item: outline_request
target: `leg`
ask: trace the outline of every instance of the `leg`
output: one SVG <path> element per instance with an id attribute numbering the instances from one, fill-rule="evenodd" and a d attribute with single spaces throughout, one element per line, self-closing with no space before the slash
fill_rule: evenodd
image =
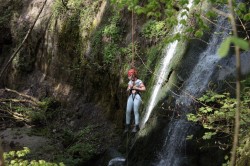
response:
<path id="1" fill-rule="evenodd" d="M 135 125 L 139 125 L 139 108 L 141 104 L 141 99 L 140 95 L 137 94 L 134 100 L 134 108 L 133 106 L 134 110 L 135 120 Z"/>
<path id="2" fill-rule="evenodd" d="M 135 126 L 132 131 L 133 133 L 137 133 L 135 132 L 139 131 L 139 108 L 141 103 L 141 99 L 140 95 L 137 94 L 134 100 L 134 108 L 135 122 Z"/>
<path id="3" fill-rule="evenodd" d="M 131 116 L 131 112 L 133 108 L 133 102 L 132 95 L 130 95 L 127 101 L 126 116 L 126 124 L 129 125 L 130 124 Z"/>

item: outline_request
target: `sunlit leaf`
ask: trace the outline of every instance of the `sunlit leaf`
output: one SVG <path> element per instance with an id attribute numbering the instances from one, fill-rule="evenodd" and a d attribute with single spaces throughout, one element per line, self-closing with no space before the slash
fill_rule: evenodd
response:
<path id="1" fill-rule="evenodd" d="M 188 135 L 186 139 L 187 140 L 192 140 L 193 139 L 193 135 Z"/>
<path id="2" fill-rule="evenodd" d="M 240 10 L 244 12 L 246 12 L 246 5 L 243 3 L 239 3 L 238 8 Z"/>
<path id="3" fill-rule="evenodd" d="M 210 138 L 217 133 L 214 132 L 206 132 L 204 136 L 201 138 L 206 139 L 212 139 Z"/>
<path id="4" fill-rule="evenodd" d="M 234 44 L 242 49 L 247 51 L 248 49 L 249 51 L 249 43 L 246 41 L 240 38 L 236 37 L 231 37 L 231 42 L 235 43 Z"/>
<path id="5" fill-rule="evenodd" d="M 206 15 L 210 18 L 216 17 L 218 15 L 213 11 L 208 11 Z"/>
<path id="6" fill-rule="evenodd" d="M 214 110 L 212 108 L 208 107 L 207 108 L 207 112 L 212 112 Z"/>
<path id="7" fill-rule="evenodd" d="M 195 32 L 195 37 L 199 38 L 203 36 L 203 31 L 201 30 L 199 30 Z"/>
<path id="8" fill-rule="evenodd" d="M 248 14 L 244 15 L 243 19 L 246 21 L 250 21 L 250 13 L 246 13 Z"/>
<path id="9" fill-rule="evenodd" d="M 231 41 L 231 37 L 229 37 L 225 39 L 221 44 L 217 52 L 218 55 L 223 58 L 224 57 L 228 54 Z"/>

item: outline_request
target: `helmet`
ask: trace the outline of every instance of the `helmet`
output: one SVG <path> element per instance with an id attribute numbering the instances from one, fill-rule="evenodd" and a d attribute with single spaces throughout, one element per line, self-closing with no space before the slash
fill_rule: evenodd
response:
<path id="1" fill-rule="evenodd" d="M 137 72 L 136 69 L 133 68 L 128 71 L 128 76 L 133 76 L 131 75 L 136 76 L 137 76 Z"/>

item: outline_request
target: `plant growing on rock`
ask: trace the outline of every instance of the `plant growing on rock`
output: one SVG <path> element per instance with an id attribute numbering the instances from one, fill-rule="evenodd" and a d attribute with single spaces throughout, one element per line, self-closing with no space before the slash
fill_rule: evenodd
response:
<path id="1" fill-rule="evenodd" d="M 207 92 L 197 100 L 203 104 L 199 107 L 196 113 L 190 113 L 186 115 L 188 120 L 202 125 L 205 130 L 205 134 L 201 137 L 205 140 L 215 139 L 220 136 L 225 135 L 223 137 L 231 138 L 230 140 L 232 141 L 232 137 L 234 133 L 234 129 L 233 128 L 236 109 L 236 104 L 237 102 L 235 98 L 233 98 L 231 94 L 226 92 L 221 94 L 216 93 L 212 91 Z M 245 160 L 250 157 L 246 150 L 250 148 L 248 142 L 250 141 L 249 137 L 250 127 L 249 129 L 250 117 L 249 111 L 250 99 L 249 97 L 250 93 L 250 89 L 247 85 L 243 90 L 241 96 L 242 100 L 241 111 L 241 118 L 240 123 L 241 125 L 240 145 L 237 150 L 238 158 L 237 162 L 239 163 Z M 222 145 L 220 141 L 215 141 L 216 145 L 223 149 L 228 149 L 226 148 L 231 147 L 230 142 L 223 143 Z M 249 81 L 245 80 L 245 84 Z"/>

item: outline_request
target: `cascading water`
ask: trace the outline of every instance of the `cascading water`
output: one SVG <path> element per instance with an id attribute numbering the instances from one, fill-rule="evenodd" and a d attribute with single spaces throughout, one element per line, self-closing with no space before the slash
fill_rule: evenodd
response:
<path id="1" fill-rule="evenodd" d="M 215 65 L 218 63 L 221 58 L 216 53 L 220 44 L 224 38 L 225 39 L 229 34 L 229 29 L 225 29 L 229 27 L 229 24 L 227 19 L 221 17 L 218 21 L 217 28 L 216 26 L 215 32 L 212 36 L 207 48 L 199 57 L 198 63 L 190 75 L 189 79 L 186 82 L 183 89 L 183 93 L 178 100 L 177 103 L 183 104 L 187 105 L 191 103 L 192 99 L 187 96 L 198 96 L 207 88 L 208 82 L 209 82 L 215 68 L 219 66 Z M 223 32 L 219 34 L 217 32 Z"/>
<path id="2" fill-rule="evenodd" d="M 158 160 L 159 162 L 154 165 L 163 166 L 177 166 L 182 165 L 181 163 L 185 161 L 185 143 L 188 133 L 192 129 L 191 123 L 188 122 L 185 117 L 185 113 L 188 109 L 184 110 L 186 108 L 192 103 L 192 99 L 190 96 L 198 97 L 201 93 L 205 91 L 213 73 L 217 68 L 218 63 L 220 60 L 219 56 L 216 53 L 218 47 L 222 41 L 229 33 L 229 29 L 225 31 L 225 26 L 226 28 L 230 27 L 227 19 L 222 17 L 218 19 L 218 23 L 215 29 L 215 32 L 220 32 L 220 34 L 214 32 L 211 37 L 208 46 L 206 50 L 200 54 L 199 59 L 197 64 L 194 68 L 188 79 L 185 83 L 179 98 L 176 100 L 176 104 L 181 105 L 181 108 L 185 108 L 182 111 L 184 112 L 183 116 L 178 119 L 171 121 L 167 130 L 168 132 L 166 137 L 165 142 L 159 155 Z"/>
<path id="3" fill-rule="evenodd" d="M 191 156 L 187 151 L 186 137 L 194 130 L 193 124 L 187 121 L 185 115 L 188 111 L 188 108 L 192 102 L 190 96 L 197 97 L 201 95 L 206 89 L 211 79 L 223 80 L 234 73 L 234 69 L 233 56 L 227 59 L 221 60 L 216 53 L 218 47 L 222 41 L 229 34 L 230 28 L 227 18 L 219 17 L 214 32 L 210 37 L 208 45 L 204 51 L 197 56 L 198 60 L 194 65 L 192 72 L 190 72 L 189 77 L 185 82 L 183 86 L 182 91 L 178 98 L 176 98 L 176 105 L 182 106 L 181 115 L 178 119 L 172 119 L 165 127 L 159 134 L 163 136 L 163 143 L 160 149 L 152 150 L 150 145 L 150 150 L 146 151 L 147 146 L 145 149 L 146 152 L 152 151 L 150 158 L 143 153 L 141 154 L 141 149 L 134 148 L 135 153 L 131 155 L 136 156 L 136 160 L 131 160 L 140 163 L 146 163 L 143 165 L 166 166 L 173 166 L 190 165 L 192 158 L 195 160 L 201 156 Z M 169 72 L 168 65 L 175 54 L 178 43 L 176 40 L 175 42 L 169 45 L 165 50 L 165 55 L 164 62 L 159 71 L 157 83 L 154 87 L 153 93 L 148 106 L 146 115 L 142 125 L 146 123 L 150 115 L 152 110 L 157 103 L 157 96 L 161 89 Z M 125 164 L 126 158 L 118 157 L 113 159 L 109 162 L 109 166 L 114 165 L 116 166 Z M 249 61 L 250 63 L 249 51 L 244 54 L 247 59 L 244 64 L 245 73 L 250 72 Z M 177 30 L 182 31 L 182 25 L 178 25 L 174 31 L 177 32 Z M 151 140 L 146 140 L 145 143 L 155 143 Z M 200 165 L 201 162 L 194 161 L 196 165 Z M 146 158 L 145 162 L 140 160 Z M 222 66 L 219 71 L 218 66 Z M 189 8 L 192 4 L 190 1 Z M 144 157 L 137 157 L 141 155 Z M 162 137 L 160 141 L 162 143 Z M 138 144 L 141 144 L 140 140 Z M 153 156 L 157 153 L 157 156 Z"/>
<path id="4" fill-rule="evenodd" d="M 179 42 L 177 40 L 171 43 L 165 48 L 164 53 L 165 56 L 162 61 L 163 61 L 163 63 L 159 70 L 158 75 L 157 81 L 153 89 L 152 94 L 148 103 L 148 104 L 145 115 L 143 119 L 141 124 L 141 128 L 143 128 L 143 127 L 149 118 L 153 109 L 157 103 L 157 98 L 160 90 L 162 86 L 166 79 L 167 74 L 168 76 L 169 71 L 168 67 L 170 63 L 171 59 L 172 59 L 176 52 L 176 48 L 177 48 Z M 186 15 L 181 15 L 186 9 L 182 11 L 181 11 L 179 15 L 178 16 L 178 23 L 176 27 L 174 28 L 173 33 L 174 34 L 183 32 L 184 28 L 183 24 L 180 23 L 180 21 L 184 19 L 184 20 L 188 18 L 187 17 Z M 190 0 L 188 5 L 187 6 L 188 9 L 190 9 L 193 4 L 193 0 Z"/>
<path id="5" fill-rule="evenodd" d="M 149 117 L 154 107 L 157 103 L 157 100 L 158 94 L 162 86 L 166 79 L 167 74 L 168 76 L 169 71 L 168 67 L 170 63 L 171 59 L 172 59 L 176 52 L 176 48 L 177 48 L 179 42 L 176 40 L 168 45 L 165 49 L 163 53 L 165 55 L 166 55 L 163 59 L 163 64 L 162 64 L 158 73 L 158 76 L 157 81 L 153 89 L 153 90 L 152 94 L 148 103 L 149 103 L 144 117 L 140 125 L 141 125 L 141 128 L 143 128 Z M 187 16 L 181 14 L 185 11 L 189 12 L 185 9 L 183 9 L 183 10 L 178 13 L 180 13 L 178 16 L 178 23 L 176 27 L 174 28 L 173 33 L 173 34 L 182 33 L 184 29 L 183 23 L 182 25 L 180 22 L 182 20 L 186 20 L 187 18 Z M 114 158 L 109 162 L 108 166 L 117 165 L 119 165 L 119 162 L 124 161 L 125 161 L 124 158 Z M 193 4 L 193 0 L 190 0 L 188 5 L 187 6 L 188 9 L 190 9 Z"/>

